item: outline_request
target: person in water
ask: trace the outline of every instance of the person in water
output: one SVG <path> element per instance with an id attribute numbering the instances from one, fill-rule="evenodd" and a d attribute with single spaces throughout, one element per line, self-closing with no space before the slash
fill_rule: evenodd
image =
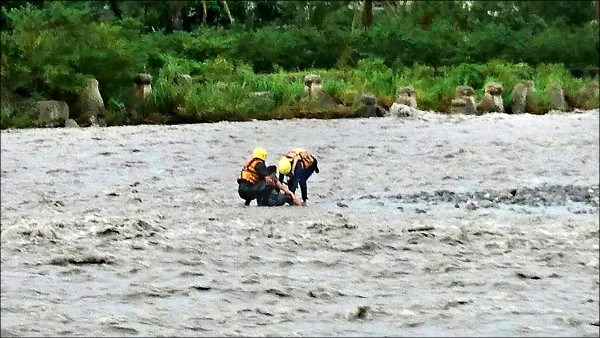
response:
<path id="1" fill-rule="evenodd" d="M 258 147 L 253 150 L 252 157 L 243 167 L 237 179 L 238 185 L 238 193 L 241 198 L 245 200 L 245 205 L 249 206 L 252 200 L 256 199 L 259 206 L 278 206 L 287 203 L 295 205 L 303 204 L 296 198 L 295 194 L 277 180 L 275 176 L 277 168 L 274 166 L 266 167 L 267 150 L 262 147 Z M 283 191 L 284 194 L 279 194 L 279 190 Z"/>
<path id="2" fill-rule="evenodd" d="M 294 148 L 281 158 L 278 163 L 279 181 L 284 182 L 284 178 L 288 177 L 287 185 L 290 191 L 294 194 L 299 184 L 301 191 L 303 204 L 305 204 L 308 198 L 307 189 L 307 181 L 313 173 L 319 173 L 317 158 L 310 154 L 304 148 Z"/>

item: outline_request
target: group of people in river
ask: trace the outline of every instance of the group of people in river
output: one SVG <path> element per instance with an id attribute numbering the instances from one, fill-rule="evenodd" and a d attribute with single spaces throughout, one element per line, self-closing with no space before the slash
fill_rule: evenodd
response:
<path id="1" fill-rule="evenodd" d="M 315 156 L 311 155 L 304 148 L 293 148 L 286 154 L 282 155 L 277 165 L 266 166 L 267 150 L 262 147 L 257 147 L 252 151 L 252 156 L 243 167 L 237 179 L 239 196 L 245 201 L 245 205 L 249 206 L 254 199 L 258 206 L 281 206 L 287 204 L 305 206 L 308 199 L 307 188 L 307 181 L 313 173 L 319 173 L 318 162 Z M 298 185 L 301 190 L 301 200 L 295 195 Z"/>

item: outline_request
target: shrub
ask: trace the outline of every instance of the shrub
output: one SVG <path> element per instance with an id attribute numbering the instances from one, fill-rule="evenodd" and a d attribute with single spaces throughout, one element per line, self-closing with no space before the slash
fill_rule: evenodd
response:
<path id="1" fill-rule="evenodd" d="M 223 59 L 208 60 L 204 62 L 200 62 L 168 56 L 163 56 L 164 64 L 155 80 L 152 92 L 144 108 L 145 113 L 158 112 L 171 117 L 173 121 L 182 122 L 210 122 L 222 120 L 247 120 L 272 111 L 275 106 L 273 99 L 251 95 L 255 89 L 248 80 L 252 81 L 254 77 L 249 65 L 235 64 Z M 176 80 L 183 74 L 191 74 L 192 78 L 191 82 Z"/>
<path id="2" fill-rule="evenodd" d="M 393 81 L 394 76 L 392 70 L 385 64 L 383 59 L 379 58 L 370 58 L 366 59 L 363 59 L 358 62 L 356 71 L 355 72 L 355 76 L 359 79 L 361 87 L 360 90 L 385 95 L 394 96 L 396 90 Z"/>
<path id="3" fill-rule="evenodd" d="M 0 113 L 0 129 L 13 128 L 26 128 L 35 126 L 33 122 L 35 120 L 35 116 L 31 113 L 21 110 L 9 110 L 3 108 Z"/>
<path id="4" fill-rule="evenodd" d="M 29 5 L 21 10 L 14 9 L 6 14 L 13 28 L 11 32 L 2 32 L 2 57 L 9 60 L 9 64 L 2 73 L 2 81 L 10 91 L 20 87 L 46 98 L 70 101 L 81 90 L 87 79 L 93 77 L 98 80 L 104 97 L 122 97 L 122 90 L 129 87 L 133 76 L 144 68 L 146 61 L 145 53 L 140 52 L 139 46 L 133 40 L 137 34 L 135 23 L 130 20 L 121 25 L 116 25 L 94 22 L 90 23 L 90 11 L 85 9 L 66 8 L 59 3 L 53 3 L 46 9 L 40 11 Z M 118 65 L 118 70 L 106 71 L 113 65 Z"/>

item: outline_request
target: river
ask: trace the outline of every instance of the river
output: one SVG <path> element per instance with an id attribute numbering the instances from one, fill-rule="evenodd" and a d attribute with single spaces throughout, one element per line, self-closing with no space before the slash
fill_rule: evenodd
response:
<path id="1" fill-rule="evenodd" d="M 451 116 L 424 112 L 414 117 L 233 122 L 169 126 L 130 126 L 101 128 L 4 130 L 1 135 L 1 336 L 475 336 L 599 336 L 599 111 L 595 110 L 578 114 Z M 268 149 L 267 164 L 276 164 L 279 156 L 293 147 L 303 147 L 319 159 L 320 172 L 309 179 L 307 207 L 245 207 L 237 194 L 236 176 L 256 145 Z"/>

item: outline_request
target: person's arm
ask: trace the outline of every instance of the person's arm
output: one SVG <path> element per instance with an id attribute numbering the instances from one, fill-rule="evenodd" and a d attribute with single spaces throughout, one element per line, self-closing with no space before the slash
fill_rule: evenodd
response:
<path id="1" fill-rule="evenodd" d="M 292 203 L 295 205 L 304 205 L 304 203 L 298 200 L 294 193 L 292 192 L 284 185 L 278 180 L 275 179 L 273 180 L 276 187 L 282 191 L 292 199 Z"/>

